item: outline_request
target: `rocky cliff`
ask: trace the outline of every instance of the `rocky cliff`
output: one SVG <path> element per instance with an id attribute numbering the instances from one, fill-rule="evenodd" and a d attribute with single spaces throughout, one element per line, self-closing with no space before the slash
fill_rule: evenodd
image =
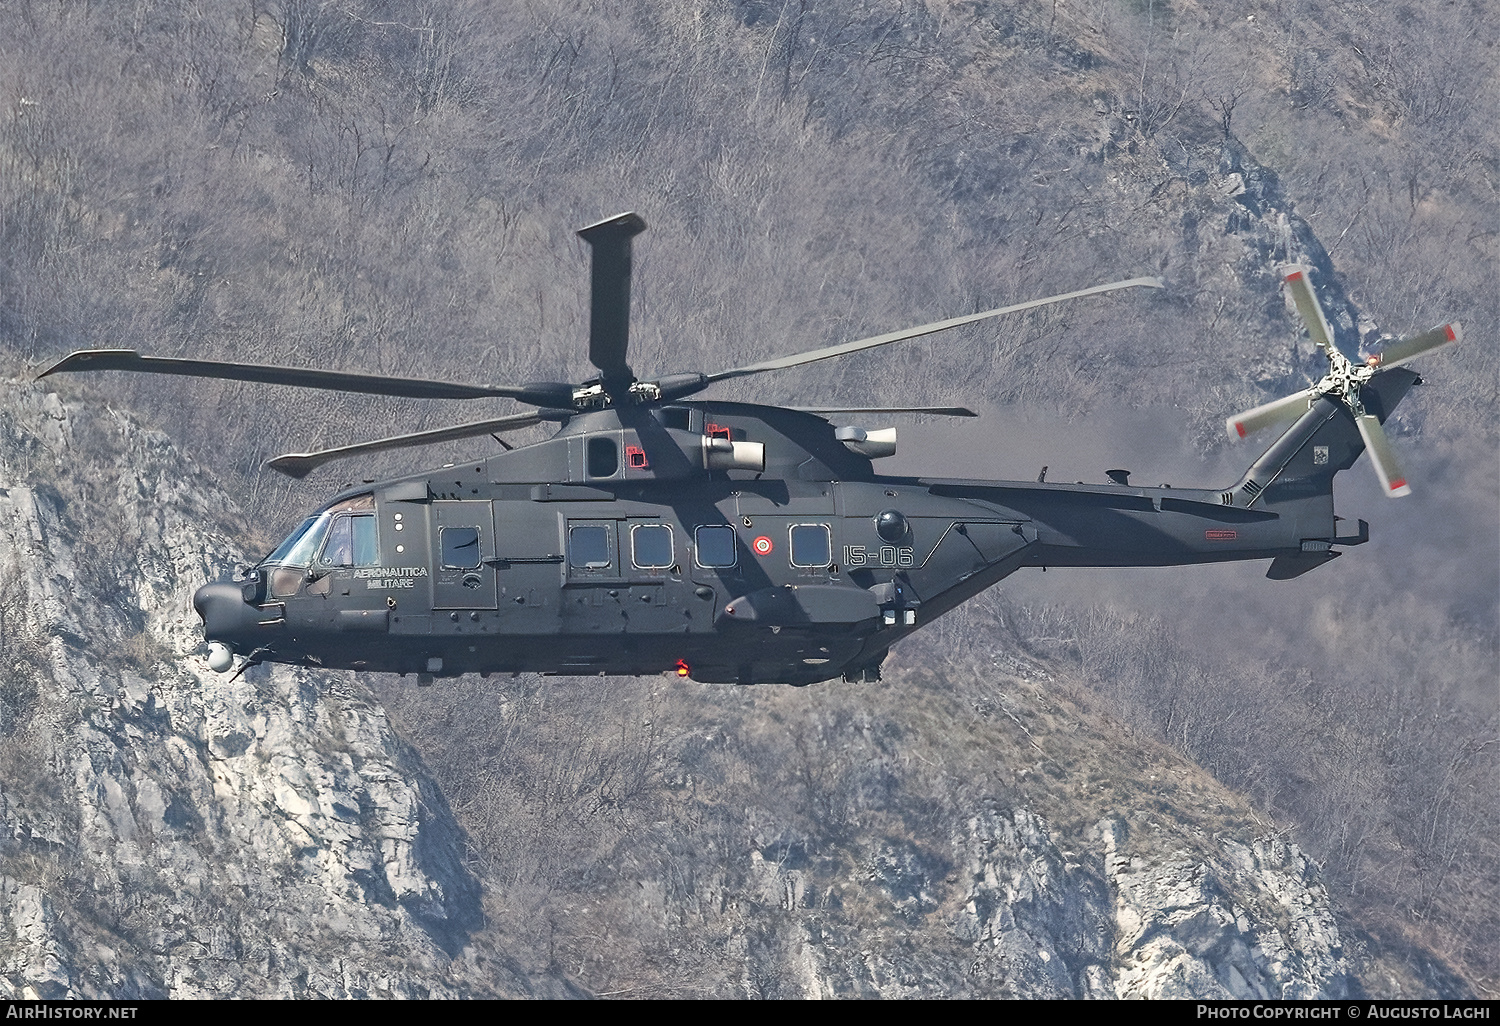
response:
<path id="1" fill-rule="evenodd" d="M 190 600 L 193 589 L 243 557 L 227 539 L 229 502 L 207 476 L 178 456 L 163 437 L 110 410 L 65 408 L 56 395 L 8 381 L 0 414 L 0 573 L 4 589 L 0 890 L 0 989 L 9 997 L 441 996 L 566 993 L 569 988 L 478 957 L 468 938 L 480 925 L 477 881 L 463 866 L 461 834 L 439 792 L 364 689 L 347 681 L 279 667 L 234 679 L 208 671 Z"/>
<path id="2" fill-rule="evenodd" d="M 127 415 L 8 381 L 0 408 L 0 646 L 0 992 L 26 997 L 685 995 L 748 996 L 1335 997 L 1363 987 L 1317 869 L 1295 846 L 1255 825 L 1249 808 L 1179 759 L 1080 710 L 1044 663 L 1006 657 L 1001 636 L 969 686 L 911 660 L 882 685 L 739 689 L 655 681 L 459 681 L 433 690 L 289 668 L 258 668 L 235 680 L 208 671 L 189 595 L 237 561 L 244 528 L 213 479 Z M 441 729 L 460 697 L 492 699 L 496 720 L 476 734 L 485 751 L 427 745 L 442 786 L 394 729 L 378 693 L 422 736 Z"/>

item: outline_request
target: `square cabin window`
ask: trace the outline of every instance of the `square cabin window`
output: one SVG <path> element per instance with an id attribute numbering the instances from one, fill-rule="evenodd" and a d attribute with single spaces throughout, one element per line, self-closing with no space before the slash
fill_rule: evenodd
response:
<path id="1" fill-rule="evenodd" d="M 634 567 L 641 569 L 665 569 L 674 565 L 674 547 L 671 526 L 655 524 L 638 524 L 631 528 L 632 560 Z"/>
<path id="2" fill-rule="evenodd" d="M 737 561 L 737 549 L 735 531 L 730 526 L 699 526 L 695 533 L 696 561 L 699 566 L 705 568 L 723 568 L 735 566 Z"/>
<path id="3" fill-rule="evenodd" d="M 831 564 L 831 533 L 829 527 L 823 524 L 811 524 L 809 525 L 794 525 L 789 529 L 790 539 L 790 561 L 793 566 L 807 568 L 817 568 L 826 567 Z"/>
<path id="4" fill-rule="evenodd" d="M 479 527 L 443 527 L 441 531 L 442 567 L 450 569 L 476 569 L 480 564 Z"/>
<path id="5" fill-rule="evenodd" d="M 597 570 L 609 570 L 613 562 L 610 547 L 609 534 L 610 528 L 602 525 L 582 525 L 570 527 L 568 534 L 569 566 L 574 569 Z"/>

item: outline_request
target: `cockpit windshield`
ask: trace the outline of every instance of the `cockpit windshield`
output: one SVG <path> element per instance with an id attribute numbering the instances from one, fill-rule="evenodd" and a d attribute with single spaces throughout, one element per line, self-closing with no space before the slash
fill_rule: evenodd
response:
<path id="1" fill-rule="evenodd" d="M 333 518 L 332 512 L 324 512 L 310 517 L 269 555 L 261 563 L 268 565 L 308 566 L 319 548 Z"/>
<path id="2" fill-rule="evenodd" d="M 340 502 L 309 517 L 268 556 L 261 561 L 261 565 L 310 566 L 320 550 L 336 513 L 371 512 L 375 509 L 373 495 L 366 493 Z M 356 565 L 379 562 L 374 550 L 373 517 L 367 523 L 362 520 L 356 533 L 361 536 L 355 539 L 361 558 Z"/>

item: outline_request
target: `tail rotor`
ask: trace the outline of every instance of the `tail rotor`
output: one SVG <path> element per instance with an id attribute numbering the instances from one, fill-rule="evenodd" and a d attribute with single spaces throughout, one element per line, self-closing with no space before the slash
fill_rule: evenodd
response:
<path id="1" fill-rule="evenodd" d="M 1268 427 L 1289 424 L 1303 416 L 1320 396 L 1338 400 L 1352 415 L 1386 496 L 1396 498 L 1411 493 L 1382 425 L 1382 417 L 1367 410 L 1361 400 L 1361 390 L 1375 375 L 1462 340 L 1462 328 L 1458 323 L 1445 324 L 1391 343 L 1362 363 L 1351 362 L 1333 343 L 1331 331 L 1308 277 L 1311 268 L 1295 264 L 1284 267 L 1284 282 L 1312 341 L 1330 362 L 1327 375 L 1313 387 L 1226 419 L 1226 427 L 1231 438 L 1242 438 Z"/>

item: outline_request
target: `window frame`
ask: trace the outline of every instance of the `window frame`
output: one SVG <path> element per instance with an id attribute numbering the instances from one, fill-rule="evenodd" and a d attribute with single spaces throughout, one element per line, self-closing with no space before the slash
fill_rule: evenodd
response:
<path id="1" fill-rule="evenodd" d="M 671 525 L 658 522 L 646 522 L 631 524 L 630 531 L 631 566 L 636 570 L 653 571 L 666 571 L 676 565 L 675 538 Z M 644 564 L 638 561 L 636 539 L 637 532 L 643 529 L 650 530 L 666 530 L 668 545 L 667 562 L 660 564 Z"/>
<path id="2" fill-rule="evenodd" d="M 730 569 L 738 565 L 738 533 L 733 526 L 724 524 L 697 525 L 694 530 L 694 557 L 695 565 L 701 569 L 718 570 Z M 699 537 L 701 532 L 707 530 L 728 532 L 729 536 L 732 562 L 725 564 L 706 564 L 701 559 L 702 547 Z"/>
<path id="3" fill-rule="evenodd" d="M 483 530 L 481 525 L 463 524 L 439 525 L 438 568 L 442 570 L 469 571 L 476 570 L 483 565 Z M 447 561 L 450 549 L 446 541 L 447 532 L 472 531 L 474 534 L 473 544 L 475 563 L 462 565 L 451 564 Z M 468 548 L 466 544 L 459 548 Z"/>
<path id="4" fill-rule="evenodd" d="M 814 570 L 827 568 L 833 564 L 833 547 L 831 525 L 825 522 L 792 524 L 788 526 L 788 559 L 791 566 L 798 569 Z M 827 559 L 823 563 L 809 564 L 797 562 L 797 547 L 794 533 L 803 528 L 818 528 L 823 531 L 826 542 Z"/>
<path id="5" fill-rule="evenodd" d="M 601 520 L 582 520 L 567 522 L 565 534 L 565 563 L 569 576 L 613 577 L 617 575 L 618 545 L 617 532 L 613 521 Z M 596 529 L 603 532 L 606 544 L 605 561 L 579 564 L 575 562 L 573 540 L 575 531 Z"/>
<path id="6" fill-rule="evenodd" d="M 376 566 L 380 565 L 378 528 L 374 512 L 350 512 L 340 511 L 335 513 L 325 534 L 317 555 L 311 565 L 321 571 Z M 329 560 L 330 548 L 335 542 L 335 537 L 346 520 L 347 524 L 349 547 L 349 563 L 336 563 Z M 366 528 L 370 533 L 366 540 L 374 542 L 373 558 L 367 562 L 361 562 L 359 556 L 360 538 L 356 532 L 356 520 L 362 518 L 368 522 Z"/>

